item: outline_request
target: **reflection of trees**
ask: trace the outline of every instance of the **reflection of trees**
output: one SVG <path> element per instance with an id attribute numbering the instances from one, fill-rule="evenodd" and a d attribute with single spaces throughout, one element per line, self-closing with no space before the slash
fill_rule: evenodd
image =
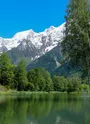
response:
<path id="1" fill-rule="evenodd" d="M 36 94 L 35 96 L 35 94 L 31 96 L 32 98 L 30 102 L 29 100 L 29 105 L 28 114 L 34 117 L 38 118 L 39 117 L 43 117 L 49 114 L 51 110 L 53 102 L 52 100 L 54 99 L 52 97 L 54 96 L 51 96 L 51 100 L 49 100 L 50 96 L 47 95 L 49 94 L 42 94 L 38 95 Z"/>
<path id="2" fill-rule="evenodd" d="M 12 102 L 8 100 L 6 100 L 8 101 L 0 105 L 0 123 L 3 124 L 9 124 L 14 123 L 12 121 L 14 113 L 12 106 Z"/>
<path id="3" fill-rule="evenodd" d="M 56 117 L 60 116 L 61 118 L 61 122 L 63 122 L 63 123 L 68 121 L 68 122 L 80 124 L 89 124 L 90 122 L 90 104 L 90 100 L 85 99 L 85 100 L 80 98 L 79 96 L 71 95 L 72 96 L 65 94 L 52 94 L 48 93 L 50 94 L 33 94 L 29 96 L 25 97 L 18 97 L 14 99 L 6 99 L 6 101 L 1 101 L 0 108 L 0 124 L 28 124 L 32 121 L 37 121 L 46 117 L 48 121 L 49 120 L 50 121 L 50 119 L 56 120 Z M 53 115 L 54 113 L 54 117 Z M 47 123 L 48 124 L 49 122 Z"/>
<path id="4" fill-rule="evenodd" d="M 15 114 L 14 115 L 17 121 L 17 124 L 25 124 L 25 120 L 27 116 L 28 106 L 28 102 L 26 100 L 18 99 L 14 101 L 15 106 L 14 104 L 14 110 Z"/>
<path id="5" fill-rule="evenodd" d="M 0 104 L 2 104 L 5 100 L 5 96 L 0 96 Z"/>
<path id="6" fill-rule="evenodd" d="M 48 101 L 50 102 L 46 101 L 48 102 L 44 101 L 40 100 L 42 101 L 38 100 L 40 101 L 36 100 L 33 100 L 35 101 L 29 103 L 29 109 L 28 114 L 37 118 L 38 117 L 42 117 L 48 115 L 50 113 L 52 106 L 52 101 Z"/>

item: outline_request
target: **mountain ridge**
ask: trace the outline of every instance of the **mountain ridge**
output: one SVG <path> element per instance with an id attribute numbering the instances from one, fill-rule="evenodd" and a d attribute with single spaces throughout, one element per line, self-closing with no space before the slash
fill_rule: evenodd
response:
<path id="1" fill-rule="evenodd" d="M 18 63 L 18 60 L 19 62 L 21 58 L 25 58 L 31 60 L 28 62 L 30 62 L 40 57 L 48 52 L 58 45 L 58 43 L 62 42 L 63 38 L 64 38 L 64 34 L 63 33 L 65 29 L 65 23 L 63 23 L 63 24 L 56 28 L 57 27 L 51 26 L 50 28 L 46 29 L 42 32 L 38 33 L 37 33 L 32 30 L 33 29 L 22 32 L 16 33 L 11 39 L 9 38 L 10 39 L 4 38 L 6 39 L 0 38 L 0 53 L 5 52 L 7 52 L 9 56 L 12 60 L 14 63 Z"/>
<path id="2" fill-rule="evenodd" d="M 41 37 L 46 37 L 47 35 L 52 37 L 55 43 L 55 40 L 61 40 L 59 39 L 63 37 L 62 31 L 63 33 L 64 24 L 62 24 L 62 25 L 56 28 L 57 27 L 51 26 L 50 28 L 46 29 L 42 32 L 37 33 L 32 30 L 32 29 L 16 33 L 12 38 L 4 38 L 0 37 L 0 52 L 3 52 L 2 49 L 4 46 L 6 49 L 6 51 L 11 50 L 13 48 L 15 48 L 20 45 L 20 44 L 24 39 L 28 40 L 27 39 L 31 41 L 33 45 L 34 43 L 35 47 L 39 47 L 43 44 L 42 43 L 41 39 L 42 41 Z M 60 34 L 60 38 L 59 36 Z"/>

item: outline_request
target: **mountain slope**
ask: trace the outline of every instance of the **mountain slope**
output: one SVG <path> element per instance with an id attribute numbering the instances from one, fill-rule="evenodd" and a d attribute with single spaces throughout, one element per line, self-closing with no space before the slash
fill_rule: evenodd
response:
<path id="1" fill-rule="evenodd" d="M 50 72 L 51 73 L 57 69 L 55 68 L 58 68 L 61 64 L 60 63 L 62 59 L 61 52 L 61 48 L 59 44 L 57 46 L 47 53 L 39 58 L 32 62 L 27 66 L 27 70 L 29 70 L 33 68 L 43 67 L 44 68 Z"/>
<path id="2" fill-rule="evenodd" d="M 62 61 L 63 57 L 61 51 L 61 47 L 59 43 L 57 46 L 47 53 L 34 61 L 30 63 L 27 67 L 27 69 L 28 71 L 33 68 L 37 68 L 42 67 L 48 71 L 49 71 L 51 75 L 55 75 L 68 76 L 78 75 L 80 72 L 80 68 L 76 67 L 73 67 L 71 63 L 72 62 L 69 62 L 62 64 Z"/>
<path id="3" fill-rule="evenodd" d="M 65 28 L 65 26 L 64 28 L 65 23 L 60 26 L 56 28 L 56 27 L 51 26 L 51 27 L 47 29 L 46 28 L 44 32 L 37 33 L 32 30 L 24 31 L 25 32 L 20 32 L 14 35 L 13 38 L 9 39 L 0 38 L 0 53 L 4 52 L 2 51 L 8 52 L 8 54 L 12 59 L 14 63 L 16 63 L 20 60 L 19 59 L 24 57 L 25 58 L 29 58 L 30 60 L 31 61 L 36 59 L 48 52 L 58 45 L 58 43 L 62 41 L 64 36 L 63 32 Z"/>
<path id="4" fill-rule="evenodd" d="M 63 33 L 65 29 L 65 23 L 58 27 L 57 28 L 52 26 L 44 31 L 45 32 L 36 33 L 32 30 L 31 30 L 20 32 L 14 35 L 13 38 L 9 39 L 0 38 L 0 53 L 4 52 L 3 51 L 7 52 L 10 57 L 11 58 L 13 63 L 16 64 L 22 59 L 26 59 L 28 66 L 27 65 L 27 70 L 30 70 L 31 68 L 42 67 L 49 71 L 53 76 L 53 74 L 60 75 L 66 75 L 64 76 L 70 75 L 76 72 L 74 71 L 77 71 L 77 68 L 72 68 L 70 62 L 63 65 L 61 63 L 62 59 L 61 50 L 60 42 L 62 42 L 64 37 L 64 35 Z"/>

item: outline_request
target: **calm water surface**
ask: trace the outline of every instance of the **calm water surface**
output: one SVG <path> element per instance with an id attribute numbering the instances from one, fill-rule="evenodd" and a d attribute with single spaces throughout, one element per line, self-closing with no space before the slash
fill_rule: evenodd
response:
<path id="1" fill-rule="evenodd" d="M 33 95 L 25 96 L 0 96 L 0 124 L 90 124 L 90 98 L 89 96 L 85 97 L 86 96 L 76 95 L 56 94 L 31 94 Z"/>

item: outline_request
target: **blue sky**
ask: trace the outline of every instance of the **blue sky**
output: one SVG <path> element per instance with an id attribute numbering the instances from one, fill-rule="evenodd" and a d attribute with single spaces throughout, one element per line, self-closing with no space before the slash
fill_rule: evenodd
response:
<path id="1" fill-rule="evenodd" d="M 0 36 L 2 37 L 6 37 L 8 38 L 13 36 L 16 32 L 32 29 L 37 32 L 43 31 L 46 28 L 50 27 L 52 25 L 57 27 L 65 21 L 64 18 L 66 7 L 67 3 L 68 5 L 68 0 L 1 0 L 0 3 Z"/>

